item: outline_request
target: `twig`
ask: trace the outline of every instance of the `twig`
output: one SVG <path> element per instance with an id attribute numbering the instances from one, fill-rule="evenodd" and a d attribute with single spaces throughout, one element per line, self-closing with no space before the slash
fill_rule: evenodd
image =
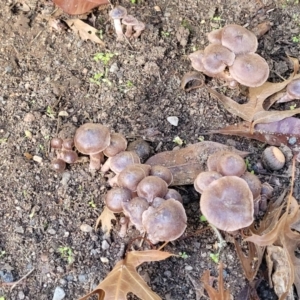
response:
<path id="1" fill-rule="evenodd" d="M 223 238 L 221 234 L 217 228 L 213 225 L 209 223 L 209 225 L 213 230 L 217 237 L 219 242 L 218 245 L 220 250 L 225 247 L 226 243 L 226 242 Z"/>
<path id="2" fill-rule="evenodd" d="M 0 286 L 11 286 L 10 291 L 12 291 L 15 287 L 17 285 L 22 281 L 28 277 L 35 269 L 34 267 L 32 270 L 31 270 L 25 275 L 17 281 L 13 282 L 7 282 L 7 283 L 5 282 L 0 284 Z"/>

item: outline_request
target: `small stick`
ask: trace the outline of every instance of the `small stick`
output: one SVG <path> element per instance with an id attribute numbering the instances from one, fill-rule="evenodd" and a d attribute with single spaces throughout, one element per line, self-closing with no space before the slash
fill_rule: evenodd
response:
<path id="1" fill-rule="evenodd" d="M 34 267 L 33 269 L 28 272 L 28 273 L 18 280 L 19 281 L 5 283 L 5 282 L 0 284 L 0 286 L 11 286 L 10 292 L 11 291 L 15 288 L 16 284 L 17 285 L 31 274 L 35 269 Z"/>

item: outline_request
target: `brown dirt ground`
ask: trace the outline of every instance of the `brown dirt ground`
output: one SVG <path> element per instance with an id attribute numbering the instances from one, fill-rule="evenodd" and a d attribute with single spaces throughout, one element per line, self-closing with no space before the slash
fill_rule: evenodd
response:
<path id="1" fill-rule="evenodd" d="M 188 143 L 196 143 L 204 130 L 215 129 L 241 121 L 231 115 L 204 90 L 195 90 L 187 94 L 179 88 L 181 77 L 192 68 L 186 55 L 207 45 L 206 33 L 230 23 L 247 24 L 250 29 L 266 19 L 272 22 L 271 30 L 259 40 L 259 53 L 266 59 L 272 70 L 269 80 L 280 81 L 279 75 L 286 78 L 290 71 L 286 53 L 299 58 L 300 47 L 293 37 L 300 37 L 300 11 L 298 1 L 281 1 L 187 0 L 183 1 L 139 0 L 134 4 L 129 1 L 119 2 L 131 13 L 147 24 L 145 32 L 140 39 L 126 43 L 116 42 L 107 9 L 96 11 L 85 21 L 101 30 L 107 48 L 103 49 L 89 41 L 83 41 L 64 25 L 59 32 L 49 25 L 47 19 L 54 9 L 51 1 L 26 0 L 22 1 L 7 0 L 0 3 L 0 87 L 0 282 L 16 281 L 34 268 L 33 272 L 15 287 L 0 284 L 0 295 L 8 299 L 52 299 L 55 287 L 61 286 L 66 294 L 65 299 L 76 299 L 88 292 L 105 277 L 124 253 L 124 248 L 136 233 L 131 229 L 125 239 L 118 238 L 118 223 L 114 226 L 107 250 L 103 245 L 103 235 L 100 229 L 86 234 L 79 229 L 83 223 L 93 226 L 103 207 L 103 198 L 107 190 L 106 179 L 97 174 L 90 174 L 87 163 L 72 165 L 61 175 L 55 174 L 49 167 L 49 140 L 56 136 L 71 136 L 75 128 L 86 122 L 99 122 L 125 135 L 131 140 L 141 137 L 151 142 L 152 152 L 170 150 L 176 146 L 172 141 L 176 135 Z M 188 259 L 172 258 L 165 261 L 145 264 L 138 269 L 152 288 L 164 299 L 196 299 L 195 290 L 187 274 L 198 279 L 207 268 L 217 277 L 217 265 L 209 257 L 217 239 L 209 229 L 199 236 L 186 237 L 168 245 L 165 249 L 173 253 L 186 252 Z M 228 244 L 220 256 L 225 265 L 224 273 L 226 285 L 236 298 L 246 282 L 232 243 Z M 204 227 L 199 221 L 199 197 L 192 187 L 184 187 L 179 189 L 183 197 L 188 219 L 187 236 Z M 204 139 L 235 145 L 238 149 L 251 151 L 250 161 L 254 165 L 259 159 L 265 144 L 244 139 L 212 135 Z M 261 180 L 270 182 L 278 192 L 289 183 L 289 164 L 283 171 L 282 177 L 260 175 Z M 93 60 L 93 56 L 98 52 L 114 53 L 113 57 L 106 66 Z M 90 78 L 106 68 L 108 72 L 106 77 L 113 85 L 102 82 L 98 85 L 90 82 Z M 59 246 L 72 248 L 74 261 L 71 265 L 59 252 Z M 268 293 L 265 281 L 262 286 L 261 299 L 277 299 L 272 293 Z M 168 123 L 167 116 L 179 116 L 179 126 L 175 127 Z M 31 154 L 40 157 L 41 162 L 29 159 Z M 61 14 L 57 19 L 66 20 L 71 16 Z M 210 86 L 218 86 L 218 82 L 209 79 Z M 25 117 L 29 112 L 33 118 L 28 121 Z M 109 263 L 102 263 L 101 257 L 107 258 Z M 235 97 L 237 92 L 226 91 Z"/>

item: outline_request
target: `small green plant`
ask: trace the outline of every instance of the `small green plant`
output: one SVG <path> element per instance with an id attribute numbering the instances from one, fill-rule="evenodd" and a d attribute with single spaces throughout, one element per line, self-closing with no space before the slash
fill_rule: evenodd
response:
<path id="1" fill-rule="evenodd" d="M 300 35 L 298 36 L 294 36 L 292 37 L 292 41 L 295 43 L 299 43 L 300 41 Z"/>
<path id="2" fill-rule="evenodd" d="M 47 106 L 46 111 L 47 116 L 51 117 L 49 118 L 54 118 L 55 117 L 55 113 L 51 106 Z"/>
<path id="3" fill-rule="evenodd" d="M 184 259 L 187 259 L 189 256 L 185 253 L 187 252 L 179 252 L 179 256 Z"/>
<path id="4" fill-rule="evenodd" d="M 4 257 L 4 256 L 6 253 L 6 251 L 2 250 L 4 251 L 0 251 L 0 258 Z M 1 298 L 0 297 L 0 299 L 1 299 Z"/>
<path id="5" fill-rule="evenodd" d="M 198 139 L 201 143 L 202 142 L 205 140 L 204 136 L 199 136 Z"/>
<path id="6" fill-rule="evenodd" d="M 137 0 L 130 0 L 131 4 L 137 4 Z"/>
<path id="7" fill-rule="evenodd" d="M 254 171 L 252 169 L 252 165 L 249 160 L 249 158 L 247 158 L 245 159 L 246 169 L 250 172 Z"/>
<path id="8" fill-rule="evenodd" d="M 219 257 L 220 253 L 218 252 L 216 253 L 210 253 L 209 255 L 212 260 L 216 263 L 220 262 L 219 261 Z"/>
<path id="9" fill-rule="evenodd" d="M 294 110 L 297 106 L 295 103 L 293 106 L 292 104 L 289 108 L 291 109 L 289 110 Z"/>
<path id="10" fill-rule="evenodd" d="M 170 33 L 166 31 L 161 31 L 161 35 L 164 37 L 170 37 Z"/>
<path id="11" fill-rule="evenodd" d="M 58 250 L 62 257 L 67 259 L 68 263 L 71 264 L 74 262 L 74 257 L 72 249 L 69 247 L 65 246 L 63 247 L 59 247 Z"/>
<path id="12" fill-rule="evenodd" d="M 202 222 L 206 222 L 207 220 L 205 216 L 203 215 L 200 216 L 200 221 Z"/>
<path id="13" fill-rule="evenodd" d="M 96 53 L 93 58 L 96 62 L 100 61 L 105 65 L 107 65 L 111 59 L 111 58 L 115 56 L 115 54 L 113 53 Z"/>
<path id="14" fill-rule="evenodd" d="M 173 140 L 174 143 L 180 146 L 182 146 L 184 144 L 184 140 L 183 140 L 178 136 L 176 136 Z"/>
<path id="15" fill-rule="evenodd" d="M 126 87 L 128 88 L 132 88 L 134 85 L 132 81 L 128 80 L 126 83 Z"/>
<path id="16" fill-rule="evenodd" d="M 96 208 L 96 203 L 95 205 L 93 198 L 92 200 L 88 202 L 89 206 L 92 208 Z"/>
<path id="17" fill-rule="evenodd" d="M 5 143 L 7 142 L 7 138 L 1 138 L 0 140 L 0 144 Z"/>
<path id="18" fill-rule="evenodd" d="M 112 84 L 107 78 L 106 79 L 108 70 L 106 67 L 105 72 L 106 73 L 101 72 L 93 74 L 95 75 L 91 78 L 90 77 L 90 82 L 98 85 L 101 85 L 101 83 L 105 83 L 109 85 L 110 87 Z"/>

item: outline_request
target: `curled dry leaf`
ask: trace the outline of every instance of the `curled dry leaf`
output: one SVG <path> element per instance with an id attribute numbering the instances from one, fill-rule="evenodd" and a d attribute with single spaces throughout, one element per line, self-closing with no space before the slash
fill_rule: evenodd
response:
<path id="1" fill-rule="evenodd" d="M 200 88 L 204 86 L 205 82 L 205 78 L 203 74 L 199 72 L 194 71 L 186 73 L 183 77 L 182 77 L 180 86 L 184 91 L 188 92 L 194 89 Z"/>
<path id="2" fill-rule="evenodd" d="M 109 0 L 53 0 L 54 3 L 58 6 L 65 12 L 72 15 L 81 14 L 83 14 L 98 6 L 102 5 L 106 5 L 109 4 Z"/>
<path id="3" fill-rule="evenodd" d="M 101 224 L 101 229 L 102 227 L 103 232 L 108 233 L 109 233 L 112 228 L 112 224 L 111 222 L 112 220 L 116 220 L 116 218 L 113 212 L 111 212 L 105 205 L 104 209 L 101 214 L 98 218 L 96 222 L 95 229 Z"/>
<path id="4" fill-rule="evenodd" d="M 81 298 L 78 300 L 86 300 L 93 295 L 98 295 L 98 300 L 111 300 L 109 299 L 123 300 L 127 300 L 127 294 L 131 292 L 143 300 L 162 300 L 157 294 L 153 292 L 139 274 L 137 273 L 136 268 L 144 262 L 157 261 L 166 259 L 172 255 L 171 253 L 155 250 L 149 250 L 147 251 L 134 251 L 128 252 L 125 258 L 117 263 L 113 269 L 101 283 L 97 286 L 95 290 Z"/>
<path id="5" fill-rule="evenodd" d="M 218 290 L 215 289 L 211 286 L 210 281 L 210 271 L 208 270 L 205 271 L 201 278 L 202 283 L 203 282 L 205 290 L 207 291 L 210 300 L 229 300 L 233 299 L 233 297 L 230 293 L 230 291 L 225 289 L 224 285 L 223 276 L 223 265 L 222 261 L 219 265 L 219 269 L 218 286 Z"/>
<path id="6" fill-rule="evenodd" d="M 82 40 L 90 40 L 96 43 L 101 45 L 101 46 L 105 47 L 105 43 L 96 35 L 97 33 L 97 29 L 85 23 L 79 19 L 70 19 L 65 21 L 70 28 L 77 34 L 79 35 Z"/>
<path id="7" fill-rule="evenodd" d="M 161 165 L 167 167 L 172 172 L 173 176 L 173 181 L 171 185 L 185 185 L 192 184 L 199 173 L 206 170 L 206 162 L 209 156 L 214 153 L 220 151 L 231 151 L 236 153 L 242 157 L 246 156 L 250 153 L 237 150 L 233 147 L 228 146 L 214 142 L 206 141 L 193 144 L 181 149 L 172 151 L 167 151 L 159 153 L 149 158 L 145 163 L 152 166 L 157 165 Z"/>

